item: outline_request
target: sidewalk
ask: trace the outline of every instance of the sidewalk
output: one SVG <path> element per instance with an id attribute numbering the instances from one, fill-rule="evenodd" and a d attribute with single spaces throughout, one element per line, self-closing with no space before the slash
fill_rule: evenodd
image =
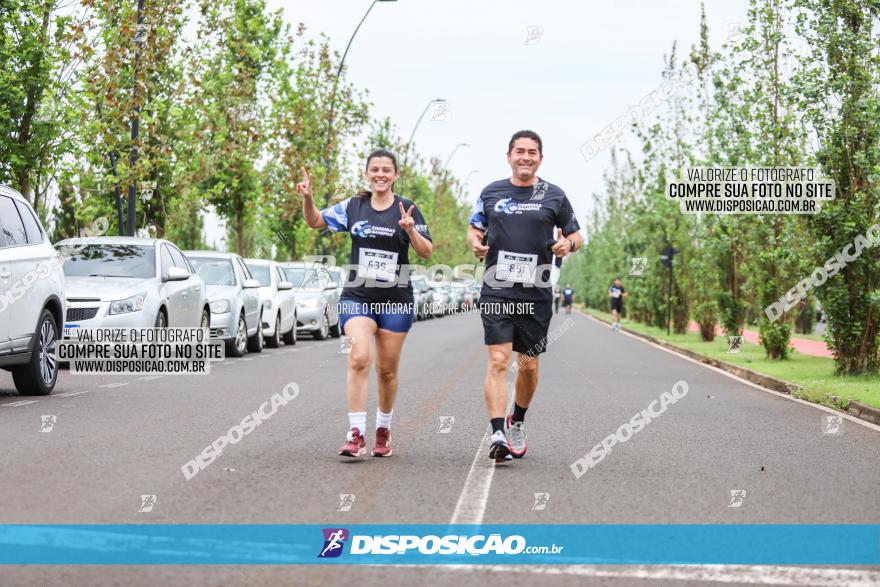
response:
<path id="1" fill-rule="evenodd" d="M 790 340 L 790 346 L 802 354 L 806 355 L 833 358 L 833 355 L 824 341 L 819 341 L 796 337 L 792 336 Z M 753 330 L 744 329 L 743 334 L 744 340 L 755 345 L 759 345 L 758 339 L 759 333 Z M 688 330 L 694 332 L 699 332 L 699 325 L 694 321 L 689 321 Z M 724 332 L 720 326 L 716 326 L 716 334 L 719 336 L 725 336 Z"/>

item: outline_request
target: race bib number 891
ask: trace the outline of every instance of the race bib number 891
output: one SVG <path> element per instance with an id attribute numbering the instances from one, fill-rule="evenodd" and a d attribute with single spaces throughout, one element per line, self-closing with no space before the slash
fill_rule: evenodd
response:
<path id="1" fill-rule="evenodd" d="M 506 281 L 524 283 L 534 283 L 535 276 L 537 269 L 537 254 L 514 253 L 502 250 L 498 254 L 496 266 L 496 278 L 501 281 Z"/>

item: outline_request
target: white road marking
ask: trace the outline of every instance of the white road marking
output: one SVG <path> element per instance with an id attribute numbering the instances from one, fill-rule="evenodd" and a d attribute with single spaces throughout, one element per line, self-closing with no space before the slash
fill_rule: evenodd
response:
<path id="1" fill-rule="evenodd" d="M 7 407 L 17 407 L 37 403 L 38 400 L 22 400 L 6 404 L 2 404 L 2 406 Z"/>
<path id="2" fill-rule="evenodd" d="M 130 383 L 128 382 L 116 382 L 112 383 L 106 384 L 99 386 L 99 388 L 115 388 L 128 385 Z"/>
<path id="3" fill-rule="evenodd" d="M 241 358 L 238 360 L 243 361 L 251 361 L 254 359 L 251 357 L 249 358 Z"/>
<path id="4" fill-rule="evenodd" d="M 640 337 L 621 330 L 619 333 L 663 351 L 711 370 L 746 385 L 773 395 L 839 416 L 876 431 L 880 432 L 880 426 L 850 415 L 844 412 L 827 407 L 823 405 L 797 398 L 785 393 L 779 392 L 762 386 L 737 376 L 737 375 L 678 353 Z M 604 326 L 605 323 L 588 314 L 580 313 L 584 317 Z"/>
<path id="5" fill-rule="evenodd" d="M 486 509 L 495 468 L 495 463 L 488 458 L 489 440 L 492 434 L 491 425 L 487 430 L 478 448 L 449 524 L 482 524 Z M 508 382 L 508 401 L 507 412 L 509 412 L 514 399 L 513 383 Z"/>
<path id="6" fill-rule="evenodd" d="M 79 391 L 69 392 L 58 394 L 54 394 L 58 397 L 68 397 L 83 394 L 90 393 L 88 392 L 90 391 L 87 390 L 83 391 Z"/>
<path id="7" fill-rule="evenodd" d="M 670 580 L 768 585 L 830 587 L 845 585 L 849 587 L 873 587 L 880 584 L 880 572 L 847 569 L 744 565 L 667 565 L 635 566 L 565 565 L 555 566 L 533 565 L 376 565 L 404 568 L 420 567 L 441 570 L 451 570 L 477 572 L 483 571 L 543 575 L 564 575 L 582 577 L 600 577 L 657 580 Z"/>
<path id="8" fill-rule="evenodd" d="M 164 377 L 161 375 L 156 375 L 152 376 L 147 376 L 139 378 L 140 380 L 145 381 L 153 380 Z"/>

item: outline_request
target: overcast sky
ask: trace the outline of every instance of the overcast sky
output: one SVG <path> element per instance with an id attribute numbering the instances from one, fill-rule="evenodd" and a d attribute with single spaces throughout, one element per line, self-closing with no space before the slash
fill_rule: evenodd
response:
<path id="1" fill-rule="evenodd" d="M 544 0 L 447 0 L 442 2 L 401 0 L 377 3 L 359 31 L 346 60 L 348 79 L 360 88 L 368 89 L 374 118 L 390 117 L 406 139 L 427 103 L 436 97 L 448 100 L 449 111 L 445 121 L 431 121 L 427 115 L 415 137 L 416 148 L 425 159 L 436 156 L 445 161 L 458 142 L 471 145 L 458 149 L 449 166 L 456 176 L 463 179 L 473 169 L 468 186 L 468 201 L 475 199 L 484 185 L 510 175 L 505 156 L 509 136 L 518 129 L 534 129 L 544 140 L 544 161 L 538 175 L 566 190 L 582 225 L 592 203 L 591 194 L 601 189 L 603 171 L 609 165 L 608 148 L 587 162 L 579 148 L 662 83 L 663 56 L 669 53 L 673 41 L 679 41 L 679 55 L 684 55 L 699 37 L 700 0 L 619 0 L 615 2 Z M 333 48 L 341 53 L 371 0 L 267 0 L 271 9 L 283 8 L 287 22 L 305 24 L 310 35 L 328 34 Z M 712 47 L 717 50 L 733 25 L 746 21 L 747 0 L 707 0 L 706 7 Z M 208 242 L 223 237 L 214 217 L 207 222 Z M 618 143 L 630 146 L 634 144 L 627 131 Z M 541 37 L 532 36 L 528 43 L 530 27 L 540 27 Z"/>

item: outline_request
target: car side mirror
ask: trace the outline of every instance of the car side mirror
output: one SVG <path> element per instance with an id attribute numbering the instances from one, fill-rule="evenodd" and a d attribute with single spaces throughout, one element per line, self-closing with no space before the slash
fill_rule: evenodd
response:
<path id="1" fill-rule="evenodd" d="M 187 280 L 191 274 L 187 270 L 177 267 L 170 267 L 166 276 L 165 281 L 180 281 Z"/>
<path id="2" fill-rule="evenodd" d="M 278 285 L 278 290 L 281 291 L 286 290 L 290 290 L 293 288 L 293 284 L 291 282 L 287 281 L 281 281 Z"/>
<path id="3" fill-rule="evenodd" d="M 260 283 L 258 280 L 254 279 L 246 279 L 243 283 L 243 288 L 249 289 L 252 288 L 258 288 L 260 287 Z"/>

